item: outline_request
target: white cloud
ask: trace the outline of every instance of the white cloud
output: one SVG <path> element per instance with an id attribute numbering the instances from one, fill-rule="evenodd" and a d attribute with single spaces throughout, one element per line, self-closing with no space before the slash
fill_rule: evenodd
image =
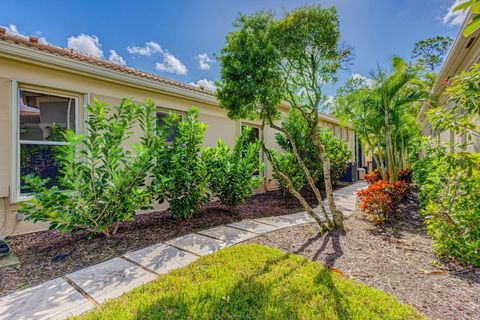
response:
<path id="1" fill-rule="evenodd" d="M 351 79 L 355 79 L 359 80 L 364 83 L 366 83 L 364 84 L 370 88 L 372 88 L 376 83 L 376 81 L 372 79 L 368 78 L 357 73 L 353 73 L 355 74 L 352 74 Z"/>
<path id="2" fill-rule="evenodd" d="M 333 96 L 327 96 L 324 101 L 324 104 L 328 106 L 334 106 L 335 104 L 335 97 Z"/>
<path id="3" fill-rule="evenodd" d="M 148 41 L 150 42 L 146 42 L 144 47 L 135 46 L 131 46 L 127 47 L 127 50 L 129 54 L 135 55 L 146 56 L 150 56 L 155 53 L 163 53 L 163 50 L 159 44 L 153 41 Z"/>
<path id="4" fill-rule="evenodd" d="M 454 11 L 454 8 L 462 3 L 463 3 L 467 0 L 455 0 L 455 1 L 449 8 L 447 12 L 443 17 L 443 24 L 455 26 L 456 25 L 461 25 L 467 16 L 468 10 L 464 10 Z"/>
<path id="5" fill-rule="evenodd" d="M 202 88 L 212 91 L 216 91 L 216 87 L 213 81 L 205 79 L 202 79 L 197 82 L 198 83 L 190 82 L 191 85 Z"/>
<path id="6" fill-rule="evenodd" d="M 67 47 L 86 54 L 99 58 L 103 58 L 103 53 L 100 42 L 97 36 L 93 35 L 93 36 L 82 34 L 76 36 L 72 36 L 67 39 Z"/>
<path id="7" fill-rule="evenodd" d="M 210 64 L 213 63 L 213 60 L 209 57 L 207 53 L 202 53 L 204 54 L 199 54 L 195 57 L 198 61 L 198 65 L 199 69 L 204 70 L 209 70 L 211 66 Z"/>
<path id="8" fill-rule="evenodd" d="M 7 34 L 13 35 L 15 36 L 19 36 L 24 38 L 28 38 L 28 36 L 20 31 L 16 25 L 12 24 L 8 25 L 10 26 L 1 26 L 1 27 L 6 29 Z M 46 38 L 41 36 L 41 32 L 37 31 L 36 33 L 36 37 L 38 37 L 39 43 L 46 44 L 48 44 Z"/>
<path id="9" fill-rule="evenodd" d="M 186 75 L 188 71 L 185 65 L 178 59 L 173 55 L 167 52 L 166 51 L 163 55 L 163 62 L 161 63 L 157 62 L 155 68 L 159 71 L 171 73 L 181 75 Z"/>
<path id="10" fill-rule="evenodd" d="M 126 65 L 126 62 L 123 57 L 118 54 L 115 50 L 109 50 L 110 54 L 108 60 L 116 64 L 122 65 Z"/>

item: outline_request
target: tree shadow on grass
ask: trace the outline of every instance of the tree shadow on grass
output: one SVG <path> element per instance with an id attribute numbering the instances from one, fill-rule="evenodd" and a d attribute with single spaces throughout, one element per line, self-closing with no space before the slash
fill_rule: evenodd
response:
<path id="1" fill-rule="evenodd" d="M 289 254 L 285 254 L 277 258 L 267 260 L 261 268 L 252 272 L 248 277 L 243 277 L 238 281 L 226 292 L 221 293 L 210 290 L 204 290 L 199 286 L 200 293 L 193 299 L 186 294 L 169 295 L 163 299 L 159 299 L 140 310 L 136 313 L 136 319 L 246 319 L 298 319 L 305 318 L 305 312 L 311 316 L 310 303 L 313 301 L 317 302 L 319 293 L 301 289 L 302 282 L 297 282 L 304 277 L 304 267 L 308 260 L 297 261 L 295 264 L 288 260 Z M 335 286 L 333 274 L 325 268 L 321 268 L 313 279 L 313 283 L 305 283 L 306 286 L 322 287 L 320 295 L 323 303 L 329 307 L 330 317 L 334 312 L 334 318 L 345 319 L 350 318 L 347 306 L 347 301 Z M 281 294 L 292 295 L 293 300 Z"/>

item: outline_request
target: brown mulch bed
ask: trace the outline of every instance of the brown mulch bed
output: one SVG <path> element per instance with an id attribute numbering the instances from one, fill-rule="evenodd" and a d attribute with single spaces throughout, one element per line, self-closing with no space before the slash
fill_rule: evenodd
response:
<path id="1" fill-rule="evenodd" d="M 93 265 L 123 254 L 129 251 L 135 250 L 199 230 L 244 219 L 288 214 L 304 210 L 297 200 L 290 200 L 286 204 L 280 191 L 272 191 L 250 197 L 245 204 L 241 205 L 233 212 L 224 207 L 218 202 L 209 203 L 200 211 L 198 216 L 186 222 L 172 218 L 168 211 L 157 212 L 138 215 L 136 220 L 122 223 L 116 235 L 110 238 L 99 236 L 89 239 L 87 233 L 78 233 L 74 236 L 68 235 L 62 235 L 54 231 L 47 231 L 8 238 L 8 242 L 21 264 L 0 269 L 0 297 L 25 287 L 29 287 L 54 278 L 59 277 L 87 266 Z M 309 202 L 315 204 L 312 192 L 305 191 L 304 195 Z M 347 185 L 339 184 L 337 188 Z"/>
<path id="2" fill-rule="evenodd" d="M 413 194 L 402 208 L 396 223 L 391 223 L 381 228 L 374 226 L 358 213 L 345 221 L 346 235 L 333 234 L 319 235 L 317 225 L 311 224 L 284 229 L 247 241 L 279 248 L 288 252 L 299 254 L 328 266 L 347 277 L 395 295 L 403 302 L 411 304 L 431 319 L 480 319 L 480 269 L 464 269 L 457 265 L 439 260 L 433 249 L 433 242 L 426 232 L 421 218 L 418 213 L 418 205 Z"/>

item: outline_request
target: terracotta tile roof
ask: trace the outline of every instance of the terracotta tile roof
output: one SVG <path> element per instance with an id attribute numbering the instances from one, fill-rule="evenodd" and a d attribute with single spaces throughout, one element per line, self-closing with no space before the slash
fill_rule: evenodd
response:
<path id="1" fill-rule="evenodd" d="M 124 66 L 116 64 L 107 60 L 85 54 L 74 50 L 38 42 L 38 39 L 34 37 L 29 38 L 7 34 L 5 29 L 0 28 L 0 41 L 9 43 L 49 53 L 53 55 L 69 58 L 78 61 L 102 67 L 108 69 L 124 73 L 170 85 L 194 91 L 210 95 L 214 95 L 214 93 L 209 90 L 184 83 L 163 77 L 154 74 L 141 71 L 128 66 Z"/>

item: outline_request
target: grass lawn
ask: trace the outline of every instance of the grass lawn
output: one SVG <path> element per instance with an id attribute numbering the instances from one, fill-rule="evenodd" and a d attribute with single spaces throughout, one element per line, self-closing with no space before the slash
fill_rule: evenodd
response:
<path id="1" fill-rule="evenodd" d="M 276 249 L 252 244 L 231 247 L 199 259 L 191 265 L 162 276 L 156 281 L 142 286 L 116 299 L 107 302 L 101 307 L 75 319 L 267 319 L 424 319 L 413 307 L 401 304 L 396 298 L 383 292 L 344 278 L 338 273 L 329 271 L 321 265 L 297 255 L 287 254 Z"/>

